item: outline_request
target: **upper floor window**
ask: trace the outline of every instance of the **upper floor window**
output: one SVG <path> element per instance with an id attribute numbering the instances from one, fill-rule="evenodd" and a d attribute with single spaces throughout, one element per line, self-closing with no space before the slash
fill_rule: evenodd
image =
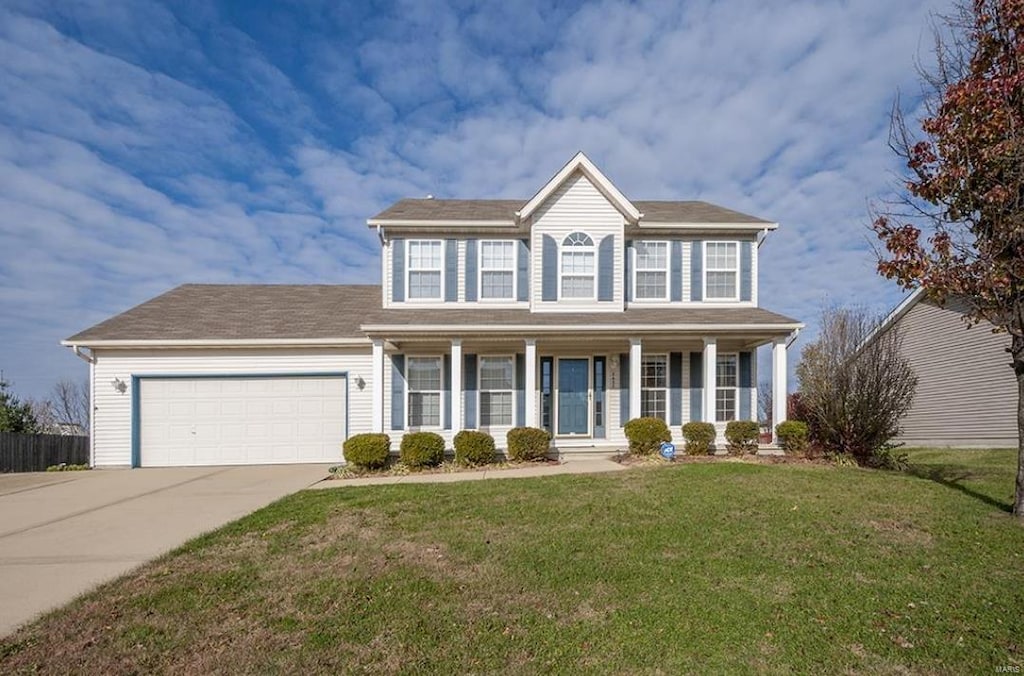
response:
<path id="1" fill-rule="evenodd" d="M 667 299 L 668 283 L 668 242 L 662 241 L 639 241 L 634 243 L 634 249 L 636 253 L 635 278 L 635 299 Z"/>
<path id="2" fill-rule="evenodd" d="M 572 232 L 563 241 L 560 261 L 561 267 L 561 298 L 580 298 L 591 299 L 595 298 L 596 287 L 595 276 L 595 249 L 593 239 L 587 234 L 580 232 Z"/>
<path id="3" fill-rule="evenodd" d="M 705 299 L 714 300 L 738 300 L 738 242 L 707 242 L 706 247 L 706 270 Z"/>
<path id="4" fill-rule="evenodd" d="M 737 414 L 738 388 L 738 356 L 734 354 L 717 355 L 716 372 L 716 422 L 726 422 L 736 420 Z"/>
<path id="5" fill-rule="evenodd" d="M 408 426 L 413 428 L 418 427 L 439 427 L 441 423 L 442 359 L 438 357 L 410 357 L 407 362 L 408 404 Z"/>
<path id="6" fill-rule="evenodd" d="M 482 299 L 510 299 L 514 298 L 516 261 L 516 243 L 511 241 L 482 241 L 480 247 L 480 294 Z"/>
<path id="7" fill-rule="evenodd" d="M 429 299 L 440 300 L 442 296 L 442 242 L 438 240 L 410 240 L 408 244 L 408 299 Z"/>

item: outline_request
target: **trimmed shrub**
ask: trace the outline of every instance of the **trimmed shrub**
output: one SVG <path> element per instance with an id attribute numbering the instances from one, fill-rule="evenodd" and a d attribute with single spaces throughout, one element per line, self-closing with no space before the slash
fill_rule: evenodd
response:
<path id="1" fill-rule="evenodd" d="M 710 452 L 716 436 L 716 431 L 713 423 L 699 422 L 690 422 L 683 425 L 682 432 L 685 442 L 685 450 L 688 455 L 706 455 Z"/>
<path id="2" fill-rule="evenodd" d="M 809 437 L 809 428 L 806 423 L 796 420 L 788 420 L 776 426 L 775 430 L 779 445 L 786 453 L 799 453 L 803 452 L 807 449 Z"/>
<path id="3" fill-rule="evenodd" d="M 391 442 L 390 438 L 387 434 L 379 433 L 363 433 L 351 437 L 343 443 L 343 453 L 346 461 L 362 468 L 373 469 L 384 467 L 387 463 L 389 457 Z"/>
<path id="4" fill-rule="evenodd" d="M 475 466 L 488 464 L 493 462 L 495 457 L 495 443 L 493 438 L 490 434 L 480 431 L 464 430 L 455 435 L 454 440 L 455 462 L 461 465 Z"/>
<path id="5" fill-rule="evenodd" d="M 758 446 L 758 440 L 759 430 L 757 422 L 751 421 L 729 421 L 726 426 L 725 435 L 730 453 L 737 455 L 741 455 L 747 453 L 756 453 Z"/>
<path id="6" fill-rule="evenodd" d="M 516 427 L 507 432 L 507 454 L 510 459 L 516 461 L 532 461 L 545 459 L 550 447 L 550 435 L 546 430 L 529 427 Z"/>
<path id="7" fill-rule="evenodd" d="M 629 452 L 634 455 L 650 455 L 655 453 L 659 450 L 662 443 L 671 441 L 671 434 L 667 425 L 664 420 L 654 417 L 639 417 L 628 421 L 623 428 L 629 443 Z"/>
<path id="8" fill-rule="evenodd" d="M 444 459 L 445 441 L 439 434 L 432 432 L 411 432 L 403 436 L 400 446 L 400 456 L 401 462 L 410 468 L 419 468 L 439 465 Z"/>

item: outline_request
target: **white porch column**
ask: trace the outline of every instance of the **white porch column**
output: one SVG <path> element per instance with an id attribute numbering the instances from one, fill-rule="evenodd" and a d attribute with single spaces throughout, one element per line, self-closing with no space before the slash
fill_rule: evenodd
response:
<path id="1" fill-rule="evenodd" d="M 640 338 L 630 338 L 630 355 L 629 410 L 630 419 L 636 418 L 641 416 L 642 359 L 642 343 Z"/>
<path id="2" fill-rule="evenodd" d="M 537 412 L 537 392 L 536 379 L 537 373 L 536 350 L 536 340 L 528 337 L 525 341 L 525 381 L 523 385 L 525 394 L 525 427 L 538 427 Z"/>
<path id="3" fill-rule="evenodd" d="M 452 431 L 457 432 L 463 430 L 463 388 L 462 367 L 463 363 L 462 352 L 462 339 L 452 339 L 451 344 L 450 366 L 451 370 L 450 378 L 451 382 L 451 411 Z"/>
<path id="4" fill-rule="evenodd" d="M 703 341 L 704 345 L 703 352 L 703 422 L 715 423 L 716 419 L 717 360 L 717 339 L 705 337 Z"/>
<path id="5" fill-rule="evenodd" d="M 384 430 L 384 341 L 380 339 L 372 339 L 372 381 L 371 385 L 372 403 L 372 431 L 381 434 Z"/>
<path id="6" fill-rule="evenodd" d="M 776 440 L 774 428 L 779 424 L 786 421 L 787 415 L 787 338 L 783 337 L 775 339 L 772 350 L 773 365 L 772 372 L 772 430 L 773 440 Z"/>

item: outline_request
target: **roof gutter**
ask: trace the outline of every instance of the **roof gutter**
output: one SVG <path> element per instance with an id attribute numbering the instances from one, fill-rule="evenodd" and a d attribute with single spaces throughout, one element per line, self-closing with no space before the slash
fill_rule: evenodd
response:
<path id="1" fill-rule="evenodd" d="M 179 339 L 163 340 L 100 339 L 87 341 L 86 345 L 90 348 L 196 348 L 207 347 L 218 348 L 239 347 L 308 347 L 312 346 L 329 347 L 362 346 L 370 344 L 369 338 L 284 338 L 282 339 Z M 77 348 L 78 344 L 62 340 L 61 344 L 70 347 Z"/>
<path id="2" fill-rule="evenodd" d="M 82 346 L 75 344 L 69 344 L 63 340 L 61 344 L 71 348 L 76 356 L 90 364 L 95 364 L 95 354 L 85 354 L 82 350 Z"/>
<path id="3" fill-rule="evenodd" d="M 360 328 L 367 333 L 491 333 L 514 332 L 540 333 L 595 332 L 623 332 L 670 333 L 683 331 L 702 332 L 706 333 L 719 331 L 730 332 L 761 331 L 798 332 L 805 325 L 801 323 L 786 323 L 784 324 L 690 324 L 613 324 L 553 325 L 539 326 L 535 324 L 507 325 L 470 325 L 454 326 L 450 324 L 416 325 L 364 325 Z"/>

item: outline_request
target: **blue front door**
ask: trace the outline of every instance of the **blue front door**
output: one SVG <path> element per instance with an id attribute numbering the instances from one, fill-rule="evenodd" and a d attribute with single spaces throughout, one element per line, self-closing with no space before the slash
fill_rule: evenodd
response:
<path id="1" fill-rule="evenodd" d="M 557 389 L 558 409 L 557 434 L 562 435 L 580 434 L 585 435 L 589 432 L 589 359 L 559 359 Z"/>

